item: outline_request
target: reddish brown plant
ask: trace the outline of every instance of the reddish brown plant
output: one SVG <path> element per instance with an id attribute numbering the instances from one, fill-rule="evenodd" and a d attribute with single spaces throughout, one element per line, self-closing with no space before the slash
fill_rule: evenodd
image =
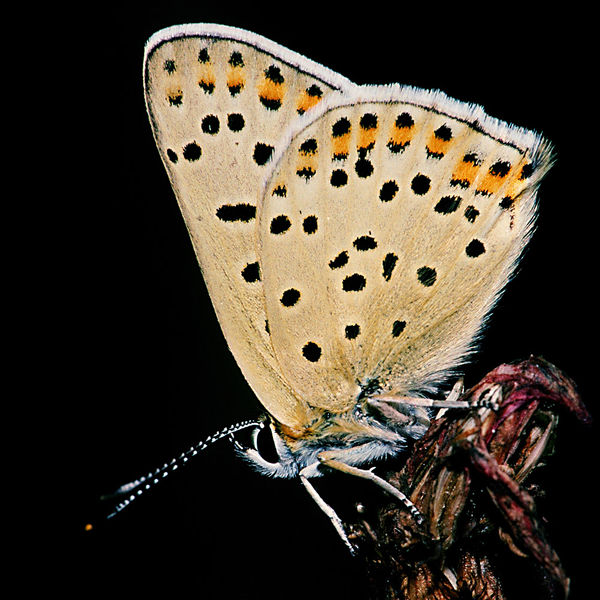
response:
<path id="1" fill-rule="evenodd" d="M 359 506 L 357 519 L 347 526 L 365 561 L 372 588 L 372 599 L 401 600 L 505 599 L 504 586 L 507 575 L 497 568 L 497 548 L 499 544 L 542 569 L 550 582 L 567 596 L 569 583 L 558 556 L 547 540 L 542 521 L 536 509 L 534 488 L 528 486 L 528 478 L 547 451 L 561 411 L 570 412 L 583 422 L 590 422 L 590 416 L 580 399 L 573 382 L 547 361 L 533 357 L 520 363 L 500 365 L 462 395 L 462 399 L 477 402 L 496 393 L 498 407 L 473 410 L 450 410 L 434 420 L 426 435 L 416 443 L 407 461 L 400 470 L 386 473 L 388 481 L 405 491 L 424 517 L 424 524 L 419 525 L 403 507 L 391 500 L 371 511 Z"/>

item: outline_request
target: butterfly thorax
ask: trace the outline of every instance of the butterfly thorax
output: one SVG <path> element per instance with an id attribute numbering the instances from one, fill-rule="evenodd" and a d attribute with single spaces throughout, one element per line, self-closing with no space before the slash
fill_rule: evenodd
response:
<path id="1" fill-rule="evenodd" d="M 313 476 L 323 475 L 324 471 L 321 464 L 324 455 L 350 465 L 366 465 L 381 459 L 395 455 L 403 451 L 410 440 L 417 439 L 424 434 L 429 423 L 429 417 L 425 409 L 409 406 L 402 407 L 402 412 L 395 409 L 374 409 L 368 403 L 367 399 L 363 399 L 353 410 L 342 413 L 333 413 L 326 411 L 320 411 L 311 423 L 302 428 L 292 428 L 271 418 L 270 428 L 278 459 L 276 464 L 265 460 L 256 447 L 246 450 L 245 455 L 257 469 L 268 475 L 280 477 L 294 477 L 304 471 Z"/>

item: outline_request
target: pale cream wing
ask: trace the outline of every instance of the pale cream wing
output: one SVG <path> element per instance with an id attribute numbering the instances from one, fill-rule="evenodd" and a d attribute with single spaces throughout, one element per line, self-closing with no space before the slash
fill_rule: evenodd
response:
<path id="1" fill-rule="evenodd" d="M 267 311 L 274 350 L 288 384 L 312 405 L 339 412 L 351 408 L 361 391 L 406 394 L 431 390 L 465 361 L 486 317 L 509 278 L 530 235 L 536 211 L 535 190 L 551 162 L 549 146 L 537 134 L 489 118 L 480 107 L 459 103 L 440 93 L 399 86 L 357 88 L 353 97 L 332 97 L 319 108 L 312 123 L 296 127 L 285 150 L 278 155 L 265 189 L 259 224 L 259 244 Z"/>
<path id="2" fill-rule="evenodd" d="M 267 410 L 284 423 L 297 426 L 301 407 L 282 378 L 268 338 L 261 274 L 256 253 L 256 209 L 261 197 L 261 185 L 281 136 L 289 124 L 318 104 L 333 90 L 348 88 L 351 84 L 343 77 L 255 34 L 230 27 L 203 24 L 173 27 L 159 32 L 149 40 L 145 51 L 144 80 L 147 107 L 156 142 L 187 225 L 216 313 L 229 346 L 251 387 Z"/>

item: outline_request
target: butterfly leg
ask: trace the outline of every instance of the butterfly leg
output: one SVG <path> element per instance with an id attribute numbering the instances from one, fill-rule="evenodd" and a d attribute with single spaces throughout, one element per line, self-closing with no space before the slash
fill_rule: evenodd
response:
<path id="1" fill-rule="evenodd" d="M 376 396 L 368 399 L 368 403 L 377 409 L 381 403 L 443 409 L 454 408 L 469 408 L 473 409 L 484 408 L 490 408 L 497 411 L 502 395 L 502 387 L 499 385 L 492 386 L 477 398 L 472 400 L 458 400 L 462 392 L 462 380 L 458 380 L 445 400 L 437 400 L 425 398 L 405 396 Z"/>
<path id="2" fill-rule="evenodd" d="M 476 398 L 472 398 L 467 401 L 458 401 L 458 398 L 463 394 L 464 390 L 463 381 L 461 377 L 455 384 L 445 400 L 441 402 L 445 404 L 449 402 L 466 402 L 468 407 L 473 409 L 488 408 L 497 411 L 499 408 L 503 393 L 502 386 L 498 384 L 492 385 Z M 442 410 L 438 416 L 445 412 Z"/>
<path id="3" fill-rule="evenodd" d="M 354 452 L 361 447 L 357 447 L 347 451 L 326 451 L 319 453 L 318 458 L 322 464 L 345 473 L 371 481 L 401 502 L 411 514 L 415 520 L 419 525 L 423 524 L 424 520 L 422 515 L 417 508 L 405 494 L 385 480 L 374 473 L 374 467 L 370 469 L 362 469 L 348 464 L 341 459 L 345 452 Z"/>
<path id="4" fill-rule="evenodd" d="M 355 550 L 348 538 L 345 531 L 341 520 L 333 508 L 325 502 L 308 479 L 308 477 L 301 472 L 299 476 L 303 485 L 313 500 L 329 518 L 338 534 L 349 550 L 352 555 L 355 555 Z M 312 467 L 303 470 L 305 472 Z"/>

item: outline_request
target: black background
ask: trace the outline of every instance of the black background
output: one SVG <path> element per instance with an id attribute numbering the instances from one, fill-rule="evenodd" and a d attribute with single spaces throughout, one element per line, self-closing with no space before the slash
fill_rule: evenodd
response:
<path id="1" fill-rule="evenodd" d="M 66 530 L 72 533 L 73 549 L 54 573 L 83 596 L 97 592 L 115 599 L 154 593 L 170 598 L 364 598 L 364 583 L 330 524 L 296 481 L 271 480 L 257 474 L 235 457 L 227 440 L 213 446 L 194 462 L 110 522 L 99 520 L 97 497 L 150 470 L 221 427 L 260 414 L 261 409 L 227 349 L 215 317 L 181 217 L 152 139 L 143 101 L 142 62 L 145 39 L 163 27 L 188 22 L 217 22 L 252 30 L 333 69 L 357 83 L 402 83 L 441 89 L 457 99 L 479 103 L 493 116 L 543 132 L 556 146 L 557 163 L 542 185 L 539 226 L 517 277 L 498 306 L 477 359 L 466 373 L 468 385 L 500 363 L 540 353 L 577 381 L 585 403 L 594 409 L 591 362 L 596 352 L 597 193 L 597 122 L 591 111 L 595 101 L 590 17 L 500 5 L 487 14 L 473 13 L 472 4 L 443 13 L 429 4 L 412 10 L 400 3 L 361 6 L 308 4 L 203 7 L 202 3 L 173 2 L 156 5 L 99 6 L 80 18 L 77 41 L 65 39 L 79 66 L 69 98 L 73 141 L 69 143 L 68 177 L 63 180 L 69 200 L 61 261 L 66 276 L 59 327 L 65 343 L 53 358 L 59 361 L 60 411 L 68 453 L 64 469 L 69 477 Z M 567 416 L 561 421 L 557 453 L 545 471 L 546 498 L 541 504 L 550 537 L 572 579 L 572 600 L 586 598 L 592 582 L 591 527 L 596 521 L 593 483 L 598 469 L 592 458 L 595 433 Z M 331 503 L 348 487 L 344 479 L 315 483 Z M 91 532 L 81 532 L 89 520 L 96 524 Z"/>

